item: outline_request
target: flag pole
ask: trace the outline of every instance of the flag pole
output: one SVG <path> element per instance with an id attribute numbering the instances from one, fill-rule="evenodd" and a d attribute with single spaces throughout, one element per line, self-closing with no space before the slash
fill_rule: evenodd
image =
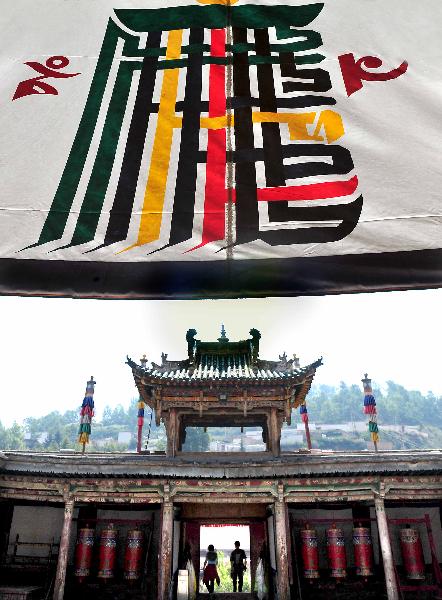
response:
<path id="1" fill-rule="evenodd" d="M 305 429 L 306 441 L 308 449 L 310 450 L 312 449 L 312 445 L 309 426 L 309 422 L 307 406 L 305 400 L 300 406 L 300 412 L 301 418 L 304 424 Z"/>
<path id="2" fill-rule="evenodd" d="M 78 434 L 79 434 L 78 442 L 82 445 L 82 453 L 85 453 L 86 445 L 89 441 L 91 430 L 92 417 L 94 416 L 94 399 L 93 401 L 95 382 L 92 375 L 90 379 L 87 383 L 86 390 L 82 405 L 80 412 L 80 425 Z"/>
<path id="3" fill-rule="evenodd" d="M 364 389 L 364 414 L 368 415 L 368 426 L 370 434 L 374 447 L 374 451 L 378 452 L 379 433 L 378 431 L 377 416 L 376 401 L 373 395 L 371 380 L 366 372 L 362 381 L 361 379 Z"/>

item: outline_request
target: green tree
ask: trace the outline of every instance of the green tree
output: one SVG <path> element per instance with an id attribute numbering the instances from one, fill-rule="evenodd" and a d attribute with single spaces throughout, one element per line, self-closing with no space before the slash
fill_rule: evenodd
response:
<path id="1" fill-rule="evenodd" d="M 8 429 L 6 430 L 5 441 L 5 449 L 12 450 L 21 450 L 25 448 L 24 439 L 24 432 L 22 427 L 21 427 L 14 421 L 13 425 Z"/>
<path id="2" fill-rule="evenodd" d="M 5 449 L 6 447 L 6 430 L 0 421 L 0 449 Z"/>
<path id="3" fill-rule="evenodd" d="M 104 407 L 103 412 L 102 421 L 103 425 L 110 425 L 112 422 L 112 409 L 108 405 Z"/>
<path id="4" fill-rule="evenodd" d="M 167 445 L 165 437 L 161 436 L 157 438 L 155 444 L 155 450 L 160 451 L 165 451 Z"/>
<path id="5" fill-rule="evenodd" d="M 190 427 L 186 429 L 186 441 L 183 447 L 183 451 L 194 452 L 203 452 L 208 450 L 209 446 L 210 438 L 208 433 L 204 432 L 204 429 L 199 427 Z"/>

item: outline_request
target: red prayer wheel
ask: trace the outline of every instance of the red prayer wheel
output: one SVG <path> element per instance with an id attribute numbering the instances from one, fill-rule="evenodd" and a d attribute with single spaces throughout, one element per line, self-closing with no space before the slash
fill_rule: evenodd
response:
<path id="1" fill-rule="evenodd" d="M 373 554 L 371 533 L 369 528 L 361 527 L 357 527 L 353 529 L 353 538 L 354 552 L 356 571 L 356 575 L 367 577 L 373 575 Z"/>
<path id="2" fill-rule="evenodd" d="M 425 579 L 425 566 L 421 541 L 417 530 L 408 527 L 400 530 L 400 543 L 404 566 L 407 578 L 414 580 L 421 580 Z"/>
<path id="3" fill-rule="evenodd" d="M 129 530 L 127 537 L 124 561 L 124 578 L 128 580 L 138 580 L 141 574 L 141 570 L 143 551 L 143 547 L 144 535 L 142 530 Z"/>
<path id="4" fill-rule="evenodd" d="M 334 524 L 327 532 L 327 547 L 329 563 L 331 570 L 331 576 L 338 579 L 344 578 L 347 576 L 346 569 L 346 562 L 345 539 L 343 530 L 337 528 Z"/>
<path id="5" fill-rule="evenodd" d="M 113 527 L 109 527 L 101 532 L 99 547 L 99 555 L 98 578 L 105 579 L 110 579 L 114 577 L 115 564 L 116 560 L 117 532 Z"/>
<path id="6" fill-rule="evenodd" d="M 95 530 L 91 528 L 83 528 L 79 530 L 75 549 L 74 570 L 74 574 L 80 584 L 90 575 L 92 560 L 94 542 Z"/>
<path id="7" fill-rule="evenodd" d="M 318 542 L 316 530 L 309 528 L 308 523 L 303 530 L 301 530 L 302 557 L 304 569 L 304 577 L 308 579 L 314 579 L 319 578 L 319 565 L 318 546 Z"/>

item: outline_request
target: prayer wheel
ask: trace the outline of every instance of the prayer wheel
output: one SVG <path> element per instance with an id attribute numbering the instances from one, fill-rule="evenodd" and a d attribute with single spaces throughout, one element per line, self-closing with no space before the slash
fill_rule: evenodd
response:
<path id="1" fill-rule="evenodd" d="M 127 537 L 124 561 L 124 578 L 128 580 L 138 580 L 141 574 L 141 570 L 143 553 L 143 547 L 144 535 L 142 530 L 129 530 Z"/>
<path id="2" fill-rule="evenodd" d="M 400 530 L 400 542 L 403 562 L 407 578 L 413 580 L 425 580 L 425 567 L 422 546 L 418 531 L 409 527 Z"/>
<path id="3" fill-rule="evenodd" d="M 99 555 L 98 578 L 106 580 L 114 577 L 116 557 L 117 537 L 117 532 L 112 525 L 101 532 L 99 547 Z"/>
<path id="4" fill-rule="evenodd" d="M 310 528 L 307 523 L 305 527 L 301 532 L 302 555 L 304 570 L 304 577 L 308 579 L 315 579 L 319 578 L 319 565 L 318 546 L 318 542 L 316 530 Z"/>
<path id="5" fill-rule="evenodd" d="M 370 530 L 371 529 L 359 526 L 353 529 L 353 538 L 354 552 L 356 571 L 356 575 L 364 577 L 373 576 L 373 559 L 372 540 Z"/>
<path id="6" fill-rule="evenodd" d="M 79 583 L 83 583 L 86 578 L 90 575 L 92 560 L 94 541 L 95 530 L 87 527 L 79 530 L 75 551 L 74 568 L 74 574 Z"/>
<path id="7" fill-rule="evenodd" d="M 338 528 L 333 524 L 331 528 L 327 532 L 327 548 L 329 563 L 331 571 L 331 576 L 337 579 L 341 579 L 347 577 L 346 568 L 346 562 L 345 539 L 343 530 Z"/>

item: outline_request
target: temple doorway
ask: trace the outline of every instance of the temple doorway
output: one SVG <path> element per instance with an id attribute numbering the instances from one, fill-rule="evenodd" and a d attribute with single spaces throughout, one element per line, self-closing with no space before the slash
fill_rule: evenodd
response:
<path id="1" fill-rule="evenodd" d="M 231 592 L 233 588 L 232 579 L 230 575 L 230 555 L 234 548 L 235 541 L 240 541 L 240 548 L 244 550 L 247 558 L 247 568 L 244 574 L 242 592 L 251 592 L 250 565 L 250 526 L 243 524 L 207 524 L 200 527 L 200 594 L 209 593 L 203 583 L 203 568 L 208 546 L 213 545 L 218 556 L 218 564 L 217 569 L 220 580 L 220 585 L 215 587 L 216 591 L 221 592 Z"/>
<path id="2" fill-rule="evenodd" d="M 268 533 L 272 533 L 269 523 L 273 518 L 269 513 L 269 507 L 264 503 L 210 503 L 186 503 L 181 506 L 180 515 L 181 527 L 180 546 L 184 561 L 193 572 L 191 586 L 202 598 L 208 598 L 207 589 L 202 583 L 203 577 L 203 566 L 208 546 L 212 544 L 219 553 L 218 559 L 219 563 L 220 587 L 215 586 L 215 592 L 226 593 L 233 592 L 233 583 L 230 574 L 230 555 L 234 548 L 235 541 L 240 541 L 240 547 L 246 552 L 247 566 L 243 583 L 243 591 L 246 597 L 257 589 L 258 584 L 266 578 L 266 585 L 270 586 L 271 572 L 269 550 L 273 545 Z M 258 581 L 257 576 L 260 572 L 262 578 Z"/>

